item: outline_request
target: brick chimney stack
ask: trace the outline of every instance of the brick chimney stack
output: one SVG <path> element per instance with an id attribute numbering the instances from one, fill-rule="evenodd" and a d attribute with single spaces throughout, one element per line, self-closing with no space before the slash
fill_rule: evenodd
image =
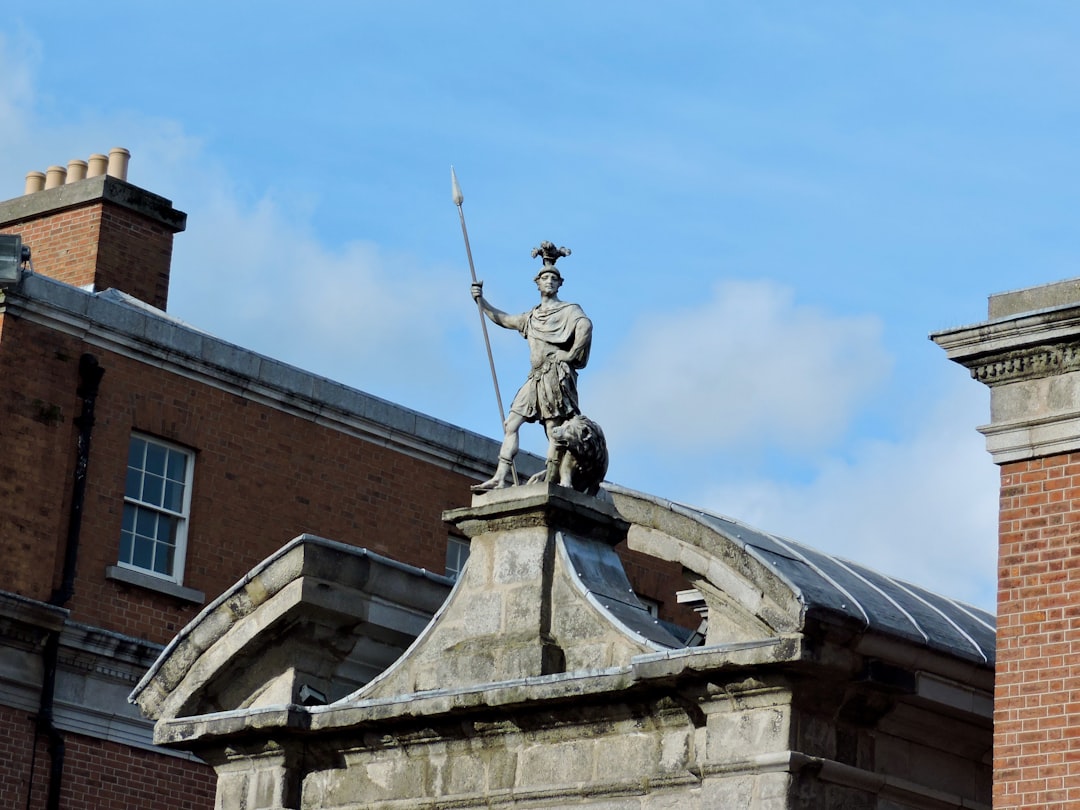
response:
<path id="1" fill-rule="evenodd" d="M 173 235 L 186 228 L 186 214 L 173 208 L 171 201 L 126 182 L 128 150 L 116 148 L 107 156 L 93 154 L 88 162 L 72 160 L 67 167 L 51 166 L 47 173 L 30 172 L 27 176 L 25 195 L 0 203 L 0 233 L 18 234 L 31 250 L 34 271 L 76 286 L 89 287 L 98 292 L 112 287 L 163 310 L 167 307 Z"/>
<path id="2" fill-rule="evenodd" d="M 988 450 L 1001 468 L 996 675 L 995 679 L 993 808 L 1080 807 L 1080 598 L 1080 279 L 991 296 L 988 322 L 936 333 L 930 337 L 991 390 L 991 422 L 979 429 L 986 437 Z"/>

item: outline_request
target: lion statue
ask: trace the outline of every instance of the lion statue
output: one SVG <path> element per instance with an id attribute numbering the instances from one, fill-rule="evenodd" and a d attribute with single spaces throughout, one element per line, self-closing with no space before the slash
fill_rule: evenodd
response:
<path id="1" fill-rule="evenodd" d="M 554 450 L 553 457 L 548 459 L 547 469 L 531 478 L 529 482 L 550 480 L 564 487 L 568 487 L 592 496 L 597 495 L 608 468 L 608 455 L 605 437 L 599 425 L 584 415 L 577 414 L 550 429 L 549 436 Z"/>

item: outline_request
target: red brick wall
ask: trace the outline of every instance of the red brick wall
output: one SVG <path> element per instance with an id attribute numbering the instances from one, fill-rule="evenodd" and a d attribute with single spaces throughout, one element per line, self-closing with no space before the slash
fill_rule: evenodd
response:
<path id="1" fill-rule="evenodd" d="M 166 808 L 170 810 L 213 810 L 217 779 L 212 768 L 203 764 L 65 732 L 65 758 L 60 794 L 60 806 L 66 810 L 144 810 Z M 33 741 L 33 718 L 26 714 L 0 705 L 0 808 L 27 809 Z M 46 808 L 50 762 L 45 739 L 43 734 L 37 745 L 37 759 L 33 766 L 33 787 L 29 810 Z"/>
<path id="2" fill-rule="evenodd" d="M 25 713 L 0 704 L 0 808 L 25 808 L 31 771 L 32 745 L 34 729 L 32 718 Z M 48 765 L 45 752 L 45 746 L 41 744 L 34 776 L 35 791 L 43 797 L 47 778 Z M 38 807 L 45 806 L 43 798 Z"/>
<path id="3" fill-rule="evenodd" d="M 96 290 L 115 288 L 164 310 L 167 306 L 173 239 L 172 231 L 133 212 L 117 206 L 107 205 L 101 213 Z"/>
<path id="4" fill-rule="evenodd" d="M 999 577 L 994 749 L 994 808 L 1008 808 L 1080 807 L 1080 649 L 1077 632 L 1080 628 L 1080 453 L 1003 465 L 1001 475 Z"/>
<path id="5" fill-rule="evenodd" d="M 57 341 L 45 330 L 26 328 L 10 316 L 0 315 L 0 438 L 0 574 L 3 581 L 0 587 L 43 602 L 49 599 L 54 583 L 54 571 L 61 564 L 73 472 L 75 430 L 71 420 L 77 415 L 75 390 L 78 383 L 78 349 L 68 341 Z"/>
<path id="6" fill-rule="evenodd" d="M 99 202 L 61 211 L 36 219 L 4 225 L 4 232 L 22 235 L 23 244 L 31 246 L 33 263 L 36 272 L 76 286 L 83 286 L 94 281 L 98 259 L 98 238 L 103 204 Z"/>
<path id="7" fill-rule="evenodd" d="M 21 235 L 23 243 L 31 247 L 35 272 L 80 287 L 93 283 L 98 291 L 114 287 L 161 309 L 166 308 L 173 237 L 169 230 L 125 208 L 99 201 L 46 215 L 36 219 L 4 225 L 3 232 Z"/>
<path id="8" fill-rule="evenodd" d="M 210 766 L 177 758 L 129 748 L 115 743 L 66 734 L 66 754 L 61 806 L 67 810 L 146 810 L 150 808 L 168 808 L 172 810 L 213 810 L 216 790 L 216 775 Z"/>

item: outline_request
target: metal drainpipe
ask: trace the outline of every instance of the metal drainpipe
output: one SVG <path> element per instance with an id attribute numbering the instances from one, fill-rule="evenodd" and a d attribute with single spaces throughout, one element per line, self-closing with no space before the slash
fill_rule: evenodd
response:
<path id="1" fill-rule="evenodd" d="M 95 422 L 94 413 L 100 382 L 104 372 L 94 355 L 84 352 L 79 361 L 80 384 L 76 392 L 82 403 L 81 413 L 73 422 L 79 430 L 77 437 L 75 469 L 61 586 L 53 591 L 49 603 L 63 608 L 74 593 L 74 585 L 92 430 Z M 54 696 L 60 644 L 60 632 L 54 632 L 48 637 L 43 654 L 43 679 L 34 745 L 35 757 L 37 740 L 42 731 L 47 735 L 50 764 L 46 810 L 60 810 L 60 795 L 65 755 L 64 737 L 54 723 Z M 33 787 L 31 779 L 26 803 L 29 809 Z"/>
<path id="2" fill-rule="evenodd" d="M 74 593 L 77 557 L 81 527 L 92 430 L 95 422 L 94 413 L 100 382 L 104 372 L 95 356 L 85 352 L 80 358 L 79 369 L 81 382 L 76 393 L 82 400 L 82 411 L 73 423 L 79 428 L 76 451 L 76 464 L 61 587 L 53 592 L 50 603 L 59 606 L 65 605 Z"/>

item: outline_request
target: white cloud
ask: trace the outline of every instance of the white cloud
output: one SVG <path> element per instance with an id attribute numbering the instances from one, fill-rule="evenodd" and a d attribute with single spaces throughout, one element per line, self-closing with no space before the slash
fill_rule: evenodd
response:
<path id="1" fill-rule="evenodd" d="M 315 238 L 297 211 L 268 195 L 247 206 L 209 177 L 192 190 L 188 232 L 178 237 L 170 312 L 234 342 L 384 396 L 406 395 L 430 388 L 444 391 L 453 379 L 456 363 L 448 338 L 470 313 L 468 296 L 454 273 L 442 268 L 425 266 L 408 255 L 387 255 L 374 243 L 358 240 L 332 250 Z"/>
<path id="2" fill-rule="evenodd" d="M 792 290 L 770 281 L 729 281 L 716 284 L 711 297 L 696 308 L 647 316 L 636 324 L 626 342 L 605 369 L 593 371 L 590 400 L 611 441 L 624 447 L 643 446 L 685 453 L 710 454 L 729 447 L 776 446 L 802 450 L 820 448 L 844 432 L 856 407 L 889 371 L 890 359 L 881 345 L 881 325 L 876 317 L 838 317 L 794 301 Z"/>
<path id="3" fill-rule="evenodd" d="M 964 379 L 943 395 L 913 435 L 898 441 L 866 440 L 859 443 L 849 459 L 825 458 L 812 481 L 802 484 L 762 479 L 713 485 L 697 501 L 715 511 L 931 589 L 993 610 L 996 578 L 998 472 L 984 448 L 984 441 L 974 428 L 987 418 L 986 392 L 974 382 Z"/>

